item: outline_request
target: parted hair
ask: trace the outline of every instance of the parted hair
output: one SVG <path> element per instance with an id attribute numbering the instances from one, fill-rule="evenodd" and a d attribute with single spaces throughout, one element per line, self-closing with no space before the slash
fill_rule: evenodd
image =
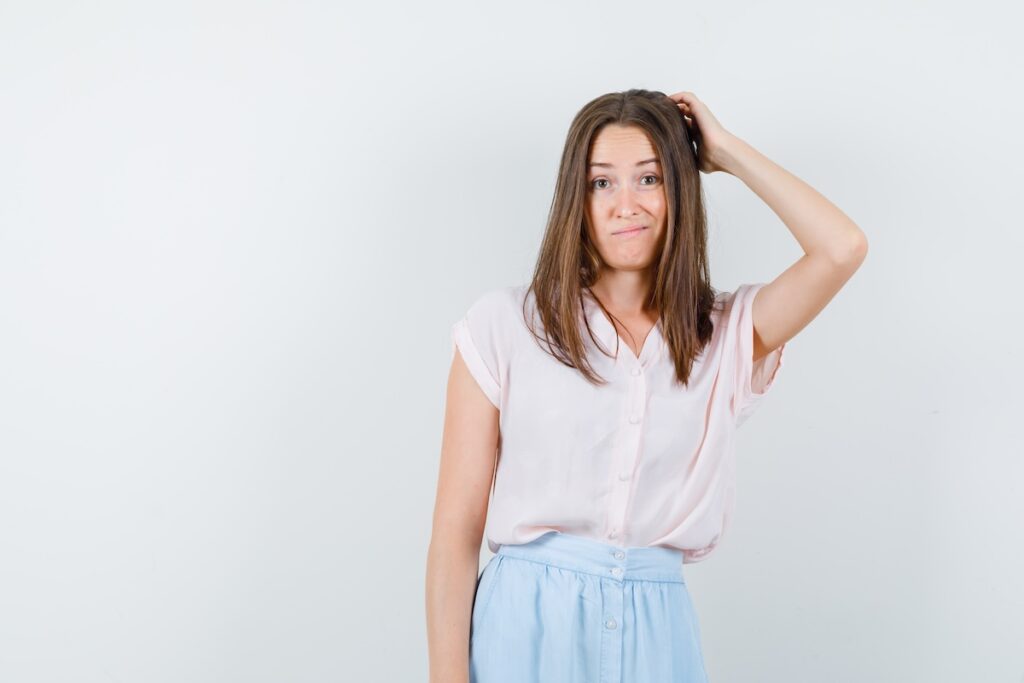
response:
<path id="1" fill-rule="evenodd" d="M 595 339 L 586 317 L 582 315 L 584 289 L 595 283 L 603 265 L 600 254 L 588 236 L 586 204 L 590 190 L 587 180 L 590 151 L 597 134 L 608 124 L 635 126 L 645 131 L 660 162 L 666 201 L 666 226 L 662 250 L 651 265 L 652 288 L 647 306 L 655 306 L 660 313 L 662 334 L 675 365 L 677 381 L 686 386 L 695 360 L 712 336 L 711 312 L 717 292 L 711 287 L 707 251 L 707 226 L 697 154 L 701 140 L 696 125 L 692 136 L 677 105 L 664 92 L 639 89 L 603 94 L 584 105 L 572 120 L 563 150 L 545 231 L 527 293 L 533 291 L 537 316 L 545 331 L 540 336 L 525 311 L 529 295 L 524 301 L 524 316 L 533 335 L 547 346 L 547 351 L 564 364 L 579 370 L 591 383 L 604 384 L 588 360 L 583 334 Z M 614 317 L 598 302 L 605 314 Z"/>

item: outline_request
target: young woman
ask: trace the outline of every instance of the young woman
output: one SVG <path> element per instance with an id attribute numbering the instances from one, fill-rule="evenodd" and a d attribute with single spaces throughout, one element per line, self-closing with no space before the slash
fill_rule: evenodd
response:
<path id="1" fill-rule="evenodd" d="M 734 506 L 734 432 L 766 396 L 782 364 L 785 345 L 819 313 L 857 269 L 867 253 L 862 230 L 819 193 L 726 130 L 694 94 L 631 90 L 600 96 L 579 110 L 567 137 L 547 227 L 531 283 L 484 291 L 454 326 L 439 480 L 427 566 L 426 602 L 431 683 L 630 682 L 706 681 L 698 621 L 684 580 L 683 565 L 705 559 L 719 544 Z M 769 283 L 742 284 L 734 292 L 717 292 L 710 285 L 700 171 L 733 173 L 770 206 L 806 253 Z M 479 575 L 479 551 L 484 532 L 493 555 Z"/>

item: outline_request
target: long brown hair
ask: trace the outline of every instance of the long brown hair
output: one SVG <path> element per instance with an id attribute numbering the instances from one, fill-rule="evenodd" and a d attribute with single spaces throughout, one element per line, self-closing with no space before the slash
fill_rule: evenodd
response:
<path id="1" fill-rule="evenodd" d="M 588 359 L 579 323 L 584 289 L 595 283 L 603 262 L 587 233 L 586 216 L 588 164 L 592 144 L 599 131 L 608 124 L 637 126 L 647 134 L 659 159 L 664 179 L 667 209 L 667 221 L 662 252 L 652 265 L 652 285 L 649 305 L 660 311 L 662 334 L 675 365 L 677 380 L 686 386 L 694 362 L 712 336 L 711 312 L 717 292 L 711 287 L 707 253 L 707 228 L 696 147 L 701 142 L 691 137 L 678 106 L 663 92 L 637 89 L 597 96 L 575 115 L 567 135 L 546 228 L 527 296 L 532 290 L 549 352 L 562 363 L 578 369 L 588 381 L 603 385 L 607 381 L 597 375 Z M 586 317 L 581 317 L 592 340 L 594 336 Z M 540 338 L 528 319 L 526 323 L 535 337 Z"/>

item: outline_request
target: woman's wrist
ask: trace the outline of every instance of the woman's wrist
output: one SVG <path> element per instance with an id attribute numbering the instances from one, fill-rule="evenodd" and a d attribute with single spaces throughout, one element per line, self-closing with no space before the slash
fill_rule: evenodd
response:
<path id="1" fill-rule="evenodd" d="M 717 147 L 711 151 L 711 162 L 718 169 L 735 176 L 744 156 L 753 149 L 743 140 L 730 132 Z"/>

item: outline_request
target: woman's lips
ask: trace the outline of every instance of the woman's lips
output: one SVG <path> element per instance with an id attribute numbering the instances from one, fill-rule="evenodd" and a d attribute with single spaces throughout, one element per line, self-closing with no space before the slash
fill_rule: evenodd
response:
<path id="1" fill-rule="evenodd" d="M 620 236 L 629 236 L 637 234 L 646 229 L 646 226 L 640 226 L 635 228 L 617 232 L 613 233 L 613 235 Z"/>

